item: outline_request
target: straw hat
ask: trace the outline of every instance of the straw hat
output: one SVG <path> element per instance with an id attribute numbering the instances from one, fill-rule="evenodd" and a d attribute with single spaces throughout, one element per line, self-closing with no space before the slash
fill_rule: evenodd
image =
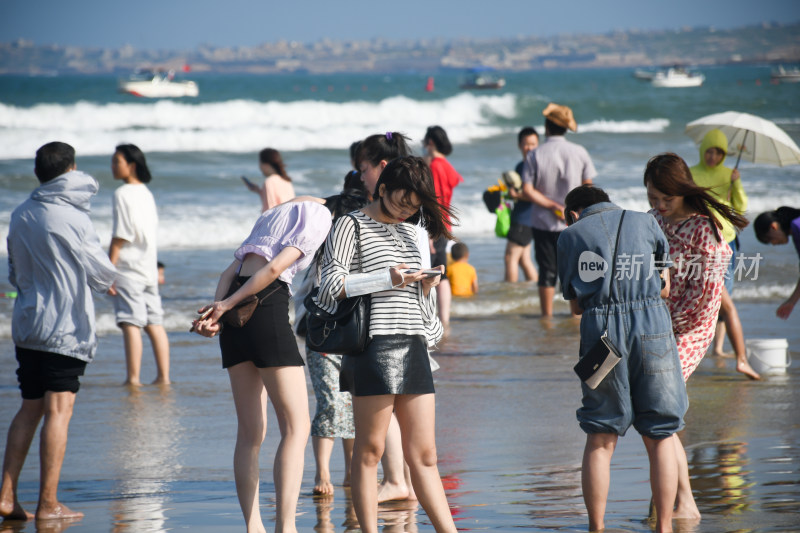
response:
<path id="1" fill-rule="evenodd" d="M 577 124 L 573 116 L 573 112 L 568 106 L 560 105 L 550 102 L 543 111 L 544 116 L 555 124 L 573 131 L 577 131 Z"/>
<path id="2" fill-rule="evenodd" d="M 518 189 L 522 189 L 522 181 L 520 176 L 514 169 L 509 171 L 503 172 L 502 177 L 505 183 L 509 188 Z"/>

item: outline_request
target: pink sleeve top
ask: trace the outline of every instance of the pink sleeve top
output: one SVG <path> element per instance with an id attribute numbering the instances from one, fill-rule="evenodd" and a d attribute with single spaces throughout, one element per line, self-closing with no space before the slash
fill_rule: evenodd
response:
<path id="1" fill-rule="evenodd" d="M 260 191 L 262 202 L 262 211 L 265 211 L 294 198 L 296 195 L 291 181 L 289 181 L 276 174 L 274 174 L 266 178 Z"/>
<path id="2" fill-rule="evenodd" d="M 262 256 L 268 261 L 274 257 L 284 248 L 290 246 L 299 249 L 304 255 L 280 274 L 279 279 L 290 285 L 295 274 L 310 265 L 318 248 L 324 243 L 331 227 L 331 212 L 323 205 L 314 201 L 304 201 L 302 202 L 287 202 L 266 211 L 259 217 L 250 234 L 235 252 L 235 259 L 242 261 L 248 253 L 252 253 Z"/>

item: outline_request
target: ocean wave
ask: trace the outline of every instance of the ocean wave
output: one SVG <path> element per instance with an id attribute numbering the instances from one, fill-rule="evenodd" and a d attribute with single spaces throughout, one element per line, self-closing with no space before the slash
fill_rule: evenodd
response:
<path id="1" fill-rule="evenodd" d="M 347 148 L 353 140 L 389 129 L 420 136 L 430 124 L 440 124 L 448 130 L 454 143 L 464 143 L 497 135 L 505 130 L 495 123 L 498 118 L 509 119 L 516 115 L 517 99 L 515 95 L 477 95 L 462 93 L 442 100 L 421 101 L 402 96 L 390 97 L 377 102 L 353 101 L 340 103 L 309 100 L 290 102 L 261 102 L 242 100 L 197 104 L 168 101 L 151 103 L 101 104 L 82 101 L 72 104 L 40 104 L 29 108 L 0 104 L 0 159 L 29 158 L 41 144 L 42 138 L 58 138 L 73 145 L 81 155 L 104 155 L 117 142 L 132 142 L 147 152 L 173 152 L 214 151 L 241 153 L 257 151 L 266 145 L 279 144 L 283 150 L 328 149 Z"/>
<path id="2" fill-rule="evenodd" d="M 610 120 L 596 120 L 580 125 L 579 132 L 584 133 L 590 132 L 613 133 L 656 133 L 665 131 L 671 123 L 667 118 L 654 118 L 652 119 L 643 121 L 631 120 L 616 121 Z"/>

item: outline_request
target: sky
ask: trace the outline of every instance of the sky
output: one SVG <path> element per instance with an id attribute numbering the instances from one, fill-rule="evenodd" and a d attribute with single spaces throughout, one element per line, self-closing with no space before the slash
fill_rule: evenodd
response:
<path id="1" fill-rule="evenodd" d="M 368 40 L 379 38 L 390 40 L 430 38 L 508 38 L 533 35 L 543 37 L 566 33 L 588 34 L 631 29 L 649 30 L 676 29 L 686 26 L 713 26 L 724 29 L 768 22 L 792 23 L 800 21 L 800 0 L 389 0 L 171 0 L 138 0 L 134 2 L 110 0 L 0 0 L 0 42 L 11 42 L 21 38 L 35 43 L 68 46 L 114 48 L 130 45 L 138 49 L 190 50 L 202 44 L 218 46 L 253 46 L 282 39 L 310 44 L 325 38 L 337 41 Z"/>

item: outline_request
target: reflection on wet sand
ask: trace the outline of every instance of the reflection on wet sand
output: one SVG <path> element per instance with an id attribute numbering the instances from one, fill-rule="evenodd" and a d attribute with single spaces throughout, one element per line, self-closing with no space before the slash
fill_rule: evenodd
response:
<path id="1" fill-rule="evenodd" d="M 25 528 L 32 522 L 37 533 L 60 533 L 74 526 L 78 525 L 82 522 L 82 518 L 68 518 L 70 519 L 50 520 L 38 520 L 29 522 L 21 520 L 5 520 L 0 523 L 0 533 L 19 533 L 23 531 L 31 531 Z"/>
<path id="2" fill-rule="evenodd" d="M 120 399 L 120 404 L 112 421 L 110 462 L 117 471 L 112 508 L 114 533 L 163 530 L 167 518 L 165 514 L 169 500 L 170 484 L 175 481 L 180 470 L 179 457 L 182 430 L 172 391 L 168 385 L 154 388 L 146 387 L 129 388 L 126 395 Z"/>

